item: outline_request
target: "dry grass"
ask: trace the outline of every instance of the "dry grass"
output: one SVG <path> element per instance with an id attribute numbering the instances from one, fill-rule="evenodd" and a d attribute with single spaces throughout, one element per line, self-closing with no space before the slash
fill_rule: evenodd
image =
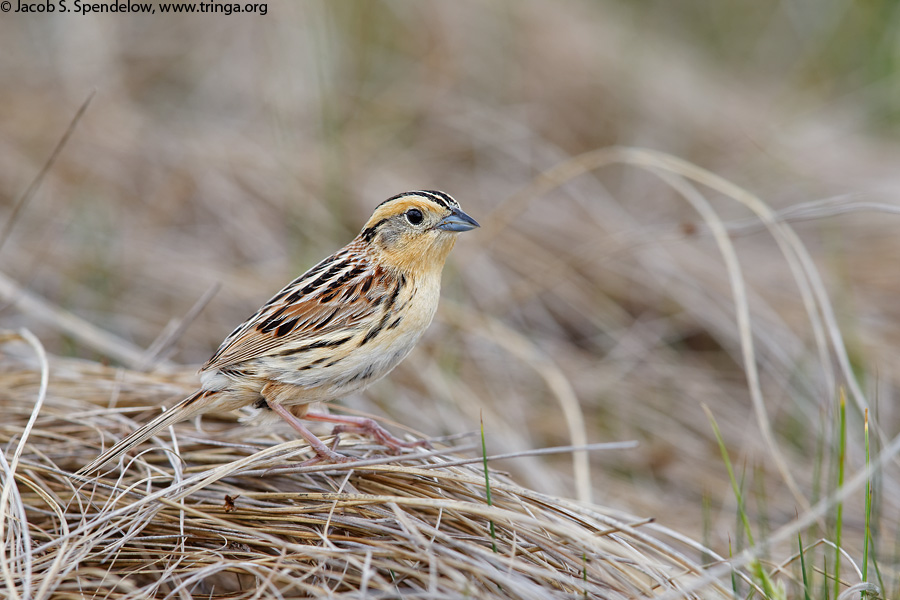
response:
<path id="1" fill-rule="evenodd" d="M 134 405 L 179 389 L 172 379 L 59 358 L 40 368 L 20 354 L 15 335 L 6 334 L 0 378 L 6 418 L 0 432 L 0 443 L 14 450 L 12 463 L 2 462 L 4 487 L 0 516 L 7 542 L 1 559 L 8 598 L 65 598 L 79 595 L 108 598 L 175 597 L 243 598 L 272 597 L 377 597 L 439 598 L 656 597 L 698 581 L 703 568 L 674 548 L 664 530 L 638 518 L 533 492 L 495 471 L 490 472 L 491 503 L 487 501 L 485 476 L 480 459 L 463 459 L 450 448 L 385 459 L 365 439 L 344 438 L 341 449 L 362 459 L 352 465 L 293 467 L 309 455 L 304 443 L 262 434 L 227 443 L 227 419 L 207 419 L 203 436 L 178 426 L 166 452 L 142 452 L 121 471 L 118 467 L 96 479 L 78 481 L 70 473 L 97 452 L 96 433 L 124 432 L 146 408 Z M 682 597 L 728 597 L 715 582 Z M 115 396 L 115 408 L 104 407 Z"/>

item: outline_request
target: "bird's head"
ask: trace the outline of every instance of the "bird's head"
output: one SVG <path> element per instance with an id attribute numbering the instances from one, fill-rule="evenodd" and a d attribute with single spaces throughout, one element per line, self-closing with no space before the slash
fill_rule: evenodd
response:
<path id="1" fill-rule="evenodd" d="M 447 194 L 437 191 L 414 191 L 397 195 L 383 202 L 378 206 L 360 234 L 360 238 L 373 250 L 386 265 L 395 267 L 411 274 L 440 271 L 455 242 L 458 233 L 479 227 L 478 223 L 461 210 L 458 203 Z"/>

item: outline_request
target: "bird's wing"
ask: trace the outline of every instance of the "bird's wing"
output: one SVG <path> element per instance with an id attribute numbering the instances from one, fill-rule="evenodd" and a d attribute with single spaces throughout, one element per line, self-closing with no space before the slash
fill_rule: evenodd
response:
<path id="1" fill-rule="evenodd" d="M 361 244 L 352 244 L 319 264 L 284 288 L 227 337 L 216 352 L 200 370 L 205 371 L 223 368 L 261 357 L 297 355 L 318 348 L 335 348 L 348 342 L 358 333 L 366 330 L 368 323 L 377 324 L 396 298 L 402 285 L 402 278 L 372 263 L 371 256 L 364 252 Z"/>

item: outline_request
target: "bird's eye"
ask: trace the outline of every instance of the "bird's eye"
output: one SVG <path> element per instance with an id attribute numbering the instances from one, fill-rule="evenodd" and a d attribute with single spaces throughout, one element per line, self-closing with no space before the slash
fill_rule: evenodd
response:
<path id="1" fill-rule="evenodd" d="M 419 209 L 413 208 L 408 210 L 405 214 L 406 218 L 410 224 L 414 225 L 418 225 L 423 221 L 424 217 L 422 213 Z"/>

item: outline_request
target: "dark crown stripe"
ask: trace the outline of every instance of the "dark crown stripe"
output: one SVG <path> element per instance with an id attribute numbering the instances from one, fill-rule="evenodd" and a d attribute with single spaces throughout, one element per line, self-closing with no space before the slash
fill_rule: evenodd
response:
<path id="1" fill-rule="evenodd" d="M 377 206 L 380 206 L 392 201 L 406 197 L 419 195 L 418 196 L 424 197 L 445 208 L 449 209 L 460 206 L 452 197 L 445 193 L 434 190 L 420 190 L 416 191 L 406 192 L 390 197 Z"/>
<path id="2" fill-rule="evenodd" d="M 436 195 L 433 192 L 421 190 L 413 193 L 415 194 L 424 197 L 446 209 L 450 208 L 445 200 L 441 197 Z"/>
<path id="3" fill-rule="evenodd" d="M 442 205 L 447 209 L 460 206 L 452 197 L 445 193 L 435 190 L 424 190 L 419 192 Z"/>

